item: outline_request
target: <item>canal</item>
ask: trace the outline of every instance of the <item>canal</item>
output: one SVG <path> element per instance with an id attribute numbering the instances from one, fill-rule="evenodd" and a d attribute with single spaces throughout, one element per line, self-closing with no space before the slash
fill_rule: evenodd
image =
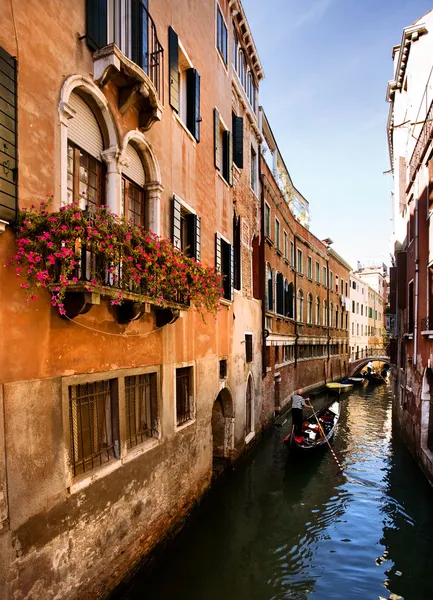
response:
<path id="1" fill-rule="evenodd" d="M 345 475 L 341 475 L 329 449 L 307 459 L 289 453 L 281 442 L 290 429 L 290 421 L 270 431 L 245 461 L 216 486 L 186 530 L 179 536 L 164 559 L 149 578 L 139 572 L 117 596 L 125 600 L 201 600 L 360 599 L 397 598 L 424 600 L 433 598 L 432 558 L 433 538 L 433 493 L 416 465 L 397 437 L 392 432 L 390 386 L 375 387 L 356 388 L 341 399 L 341 416 L 333 446 L 338 457 L 345 467 Z M 316 409 L 325 403 L 326 395 L 314 400 Z"/>

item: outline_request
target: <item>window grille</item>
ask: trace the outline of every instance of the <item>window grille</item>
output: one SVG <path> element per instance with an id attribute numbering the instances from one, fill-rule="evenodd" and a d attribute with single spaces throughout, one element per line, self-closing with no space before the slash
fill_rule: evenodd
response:
<path id="1" fill-rule="evenodd" d="M 193 368 L 189 367 L 176 369 L 176 407 L 177 425 L 179 426 L 193 418 L 193 407 L 192 384 L 191 377 Z"/>
<path id="2" fill-rule="evenodd" d="M 71 463 L 74 476 L 90 471 L 114 458 L 119 458 L 119 442 L 117 401 L 117 388 L 115 380 L 105 380 L 69 386 L 70 423 L 71 431 Z"/>
<path id="3" fill-rule="evenodd" d="M 157 388 L 157 373 L 151 373 L 134 376 L 125 377 L 125 390 L 127 433 L 127 447 L 131 448 L 151 438 L 158 437 Z"/>
<path id="4" fill-rule="evenodd" d="M 227 376 L 227 360 L 225 359 L 223 359 L 219 361 L 220 367 L 220 379 L 225 379 Z"/>
<path id="5" fill-rule="evenodd" d="M 252 362 L 253 358 L 253 357 L 252 334 L 245 334 L 245 338 L 246 358 L 246 362 Z"/>

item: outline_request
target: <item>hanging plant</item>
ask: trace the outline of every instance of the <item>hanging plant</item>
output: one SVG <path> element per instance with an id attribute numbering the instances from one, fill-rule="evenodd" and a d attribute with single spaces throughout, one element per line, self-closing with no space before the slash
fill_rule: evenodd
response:
<path id="1" fill-rule="evenodd" d="M 51 292 L 51 304 L 56 307 L 61 315 L 65 315 L 64 298 L 67 291 L 84 285 L 86 290 L 102 293 L 111 297 L 111 304 L 121 304 L 126 293 L 133 295 L 135 301 L 150 301 L 159 306 L 169 303 L 188 305 L 192 302 L 198 310 L 214 313 L 218 311 L 222 294 L 222 277 L 214 268 L 206 267 L 173 246 L 170 240 L 161 238 L 137 225 L 110 212 L 107 207 L 100 207 L 92 212 L 80 210 L 77 204 L 70 204 L 55 212 L 48 212 L 49 201 L 39 206 L 19 212 L 16 227 L 17 252 L 10 262 L 15 266 L 17 276 L 24 280 L 21 287 L 27 290 L 29 299 L 35 299 L 37 288 L 46 288 Z"/>

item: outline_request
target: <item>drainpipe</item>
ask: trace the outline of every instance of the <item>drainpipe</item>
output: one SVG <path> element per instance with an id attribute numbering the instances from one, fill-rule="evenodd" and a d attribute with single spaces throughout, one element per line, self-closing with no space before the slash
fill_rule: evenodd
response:
<path id="1" fill-rule="evenodd" d="M 327 322 L 328 330 L 327 353 L 327 358 L 328 366 L 329 368 L 330 360 L 330 319 L 333 317 L 330 314 L 330 291 L 329 287 L 330 281 L 330 270 L 329 265 L 330 267 L 329 256 L 329 247 L 328 251 L 327 274 Z M 333 379 L 331 376 L 331 383 Z"/>
<path id="2" fill-rule="evenodd" d="M 419 184 L 418 180 L 417 187 L 417 194 L 415 200 L 415 269 L 415 290 L 414 309 L 415 313 L 414 318 L 414 329 L 413 333 L 414 339 L 414 343 L 413 366 L 416 367 L 417 347 L 418 316 L 419 286 L 419 246 L 418 233 L 419 235 L 418 226 L 418 204 Z"/>
<path id="3" fill-rule="evenodd" d="M 265 267 L 266 263 L 265 256 L 265 236 L 264 213 L 265 202 L 264 195 L 264 178 L 261 169 L 261 153 L 259 150 L 259 162 L 258 162 L 261 186 L 260 195 L 261 218 L 260 233 L 261 237 L 259 255 L 259 289 L 261 290 L 262 300 L 262 377 L 266 376 L 267 369 L 266 358 L 266 339 L 264 335 L 265 329 L 266 293 L 267 282 L 265 276 Z"/>

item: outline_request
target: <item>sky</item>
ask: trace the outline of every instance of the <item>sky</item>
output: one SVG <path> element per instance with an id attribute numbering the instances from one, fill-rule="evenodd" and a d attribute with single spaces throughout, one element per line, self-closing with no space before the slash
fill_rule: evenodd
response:
<path id="1" fill-rule="evenodd" d="M 393 78 L 392 48 L 401 42 L 402 30 L 433 8 L 433 3 L 426 0 L 266 0 L 242 0 L 266 78 L 260 85 L 259 97 L 294 185 L 310 203 L 310 230 L 321 239 L 331 237 L 334 249 L 356 269 L 358 260 L 390 263 L 391 203 L 392 175 L 383 173 L 390 169 L 386 130 L 389 106 L 385 99 L 387 82 Z"/>

